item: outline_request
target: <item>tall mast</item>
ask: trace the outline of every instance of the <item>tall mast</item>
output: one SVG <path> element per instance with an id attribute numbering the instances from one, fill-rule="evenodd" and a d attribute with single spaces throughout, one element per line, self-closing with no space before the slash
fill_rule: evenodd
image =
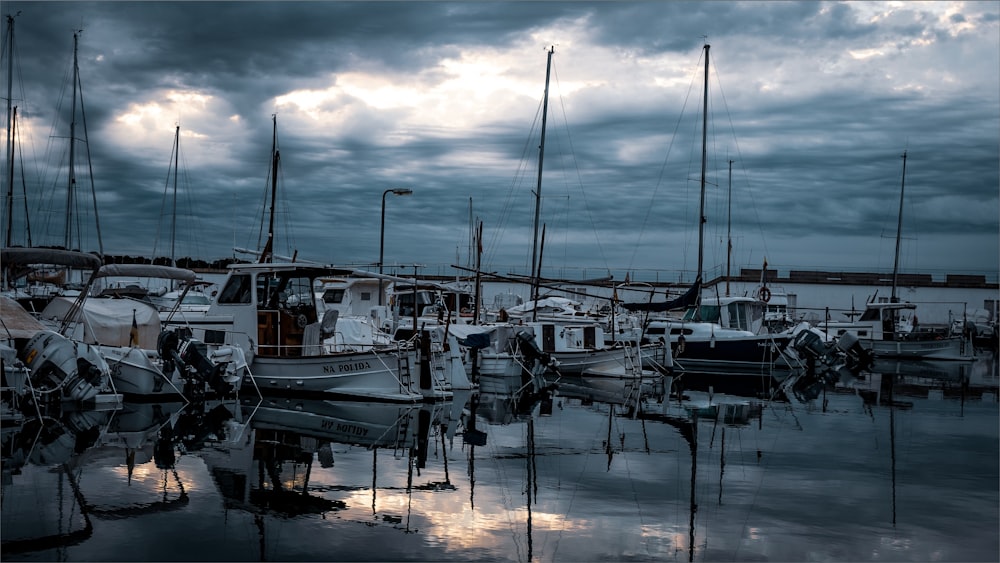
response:
<path id="1" fill-rule="evenodd" d="M 171 266 L 176 267 L 175 250 L 176 233 L 177 211 L 177 185 L 178 181 L 179 139 L 179 125 L 177 125 L 175 131 L 174 150 L 174 174 L 173 195 L 172 212 L 171 235 L 171 247 L 170 252 Z"/>
<path id="2" fill-rule="evenodd" d="M 532 278 L 540 277 L 540 264 L 537 263 L 538 259 L 539 245 L 538 241 L 540 218 L 541 195 L 543 162 L 549 90 L 550 73 L 552 56 L 554 52 L 554 46 L 551 46 L 548 52 L 544 95 L 543 100 L 541 131 L 539 150 L 537 181 L 535 196 L 535 211 L 533 227 L 534 239 L 533 238 L 532 271 Z"/>
<path id="3" fill-rule="evenodd" d="M 16 126 L 16 108 L 15 106 L 8 122 L 8 158 L 7 163 L 9 167 L 8 182 L 8 188 L 6 196 L 7 222 L 7 226 L 5 240 L 5 246 L 9 248 L 12 244 L 13 200 L 14 170 L 15 159 L 14 148 L 12 143 L 14 127 Z"/>
<path id="4" fill-rule="evenodd" d="M 897 282 L 900 251 L 902 220 L 905 183 L 905 179 L 907 152 L 905 150 L 902 156 L 903 164 L 899 206 L 895 251 L 894 267 L 892 281 L 891 302 L 898 302 L 897 291 Z"/>
<path id="5" fill-rule="evenodd" d="M 483 222 L 479 221 L 476 231 L 475 237 L 476 241 L 475 268 L 475 285 L 474 296 L 473 319 L 472 324 L 476 325 L 480 324 L 481 295 L 481 268 L 482 242 Z M 472 356 L 474 362 L 476 356 Z"/>
<path id="6" fill-rule="evenodd" d="M 710 44 L 704 45 L 705 57 L 703 109 L 702 154 L 700 186 L 699 227 L 699 244 L 696 281 L 700 281 L 703 275 L 704 245 L 705 205 L 707 154 L 707 123 L 708 101 L 709 71 L 709 56 Z M 699 283 L 696 301 L 696 319 L 700 319 L 701 288 Z"/>
<path id="7" fill-rule="evenodd" d="M 14 139 L 13 128 L 15 117 L 12 108 L 12 96 L 14 53 L 14 19 L 17 15 L 7 15 L 7 61 L 8 65 L 7 82 L 8 86 L 6 103 L 7 111 L 7 163 L 9 167 L 8 182 L 6 195 L 7 227 L 5 246 L 9 247 L 12 242 L 14 163 Z"/>
<path id="8" fill-rule="evenodd" d="M 475 232 L 475 227 L 473 217 L 473 202 L 471 196 L 469 199 L 469 236 L 468 259 L 468 267 L 474 267 L 476 263 L 475 252 L 475 241 L 476 237 Z"/>
<path id="9" fill-rule="evenodd" d="M 727 255 L 726 278 L 726 296 L 730 296 L 730 285 L 731 273 L 730 268 L 732 247 L 731 230 L 731 205 L 732 179 L 732 167 L 733 161 L 729 159 L 729 183 L 728 190 L 727 231 Z"/>
<path id="10" fill-rule="evenodd" d="M 269 225 L 268 230 L 268 237 L 264 248 L 259 257 L 259 263 L 274 262 L 271 258 L 273 254 L 274 234 L 274 227 L 276 200 L 277 179 L 280 156 L 277 146 L 276 115 L 272 115 L 273 125 L 272 148 L 272 178 Z"/>
<path id="11" fill-rule="evenodd" d="M 75 199 L 74 193 L 76 184 L 75 169 L 75 149 L 77 89 L 79 76 L 78 55 L 78 39 L 80 31 L 76 31 L 74 35 L 74 46 L 72 92 L 69 144 L 69 161 L 67 195 L 64 243 L 64 247 L 68 250 L 72 250 L 73 203 Z"/>

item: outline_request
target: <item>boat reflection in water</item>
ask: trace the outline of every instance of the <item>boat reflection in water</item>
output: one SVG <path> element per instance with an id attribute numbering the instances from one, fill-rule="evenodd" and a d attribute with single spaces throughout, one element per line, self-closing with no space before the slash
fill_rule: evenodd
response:
<path id="1" fill-rule="evenodd" d="M 907 365 L 822 387 L 814 398 L 742 396 L 715 384 L 705 392 L 660 381 L 567 377 L 512 384 L 442 402 L 403 404 L 270 396 L 235 402 L 125 404 L 104 410 L 7 411 L 3 428 L 3 560 L 120 560 L 126 552 L 131 560 L 359 560 L 410 561 L 803 560 L 997 560 L 996 528 L 1000 520 L 996 364 L 982 361 L 965 374 L 930 377 L 934 372 Z"/>
<path id="2" fill-rule="evenodd" d="M 19 425 L 8 425 L 9 417 L 4 421 L 2 548 L 5 556 L 38 552 L 51 553 L 82 543 L 93 535 L 96 521 L 138 521 L 168 511 L 184 511 L 190 499 L 175 465 L 175 447 L 181 444 L 178 434 L 185 428 L 212 428 L 206 418 L 231 419 L 239 412 L 234 401 L 227 407 L 220 403 L 209 406 L 176 401 L 170 402 L 106 403 L 85 411 L 79 403 L 44 403 L 23 405 L 26 411 Z M 43 499 L 31 500 L 38 491 L 50 491 Z"/>

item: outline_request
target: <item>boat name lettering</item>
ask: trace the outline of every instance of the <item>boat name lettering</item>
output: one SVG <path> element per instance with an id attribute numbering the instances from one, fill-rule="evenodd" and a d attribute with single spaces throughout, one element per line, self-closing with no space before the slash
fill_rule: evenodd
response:
<path id="1" fill-rule="evenodd" d="M 335 431 L 357 436 L 364 436 L 368 434 L 368 429 L 357 425 L 340 423 L 334 420 L 322 420 L 321 425 L 322 429 L 327 430 L 333 429 Z"/>
<path id="2" fill-rule="evenodd" d="M 357 362 L 328 365 L 323 365 L 323 371 L 328 374 L 361 371 L 367 370 L 371 368 L 369 361 L 361 361 Z"/>

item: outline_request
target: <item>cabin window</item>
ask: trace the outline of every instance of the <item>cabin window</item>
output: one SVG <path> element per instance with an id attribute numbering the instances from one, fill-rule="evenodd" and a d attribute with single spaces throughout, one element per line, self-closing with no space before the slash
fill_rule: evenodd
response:
<path id="1" fill-rule="evenodd" d="M 701 305 L 699 309 L 692 308 L 687 311 L 684 318 L 687 321 L 698 320 L 706 322 L 718 322 L 720 318 L 721 307 L 717 305 Z M 696 319 L 695 315 L 696 309 L 700 314 L 700 318 Z"/>
<path id="2" fill-rule="evenodd" d="M 746 312 L 739 302 L 734 302 L 727 306 L 729 318 L 728 326 L 731 328 L 743 330 L 749 330 L 749 320 Z"/>
<path id="3" fill-rule="evenodd" d="M 662 335 L 665 333 L 665 329 L 662 327 L 649 327 L 646 332 L 650 335 Z"/>
<path id="4" fill-rule="evenodd" d="M 342 303 L 345 293 L 345 289 L 327 289 L 323 295 L 323 302 L 331 304 L 337 304 Z"/>
<path id="5" fill-rule="evenodd" d="M 879 309 L 875 308 L 867 308 L 859 319 L 859 321 L 875 321 L 879 320 Z"/>
<path id="6" fill-rule="evenodd" d="M 371 295 L 372 295 L 370 291 L 366 292 L 361 292 L 360 296 L 360 300 L 363 301 L 370 301 L 372 300 Z"/>
<path id="7" fill-rule="evenodd" d="M 223 304 L 247 304 L 251 303 L 251 280 L 249 275 L 232 275 L 229 279 L 218 296 L 218 303 Z"/>
<path id="8" fill-rule="evenodd" d="M 210 305 L 210 301 L 208 297 L 204 295 L 193 294 L 189 294 L 184 297 L 183 302 L 184 304 L 197 305 Z"/>
<path id="9" fill-rule="evenodd" d="M 296 307 L 300 306 L 314 308 L 314 303 L 311 280 L 306 277 L 293 277 L 287 279 L 282 289 L 282 304 L 287 307 Z"/>
<path id="10" fill-rule="evenodd" d="M 405 317 L 414 315 L 414 293 L 411 291 L 396 293 L 396 298 L 400 315 Z M 418 311 L 422 311 L 427 306 L 433 304 L 433 296 L 425 291 L 421 291 L 416 294 L 416 304 Z"/>

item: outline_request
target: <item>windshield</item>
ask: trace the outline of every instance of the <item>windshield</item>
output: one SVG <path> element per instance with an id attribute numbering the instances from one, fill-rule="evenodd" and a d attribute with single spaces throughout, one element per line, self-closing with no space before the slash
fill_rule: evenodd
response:
<path id="1" fill-rule="evenodd" d="M 706 322 L 718 322 L 720 317 L 720 307 L 717 305 L 701 305 L 699 309 L 692 308 L 688 309 L 684 317 L 684 321 L 689 321 L 698 320 Z M 700 313 L 700 317 L 696 319 L 695 313 L 697 309 Z"/>

